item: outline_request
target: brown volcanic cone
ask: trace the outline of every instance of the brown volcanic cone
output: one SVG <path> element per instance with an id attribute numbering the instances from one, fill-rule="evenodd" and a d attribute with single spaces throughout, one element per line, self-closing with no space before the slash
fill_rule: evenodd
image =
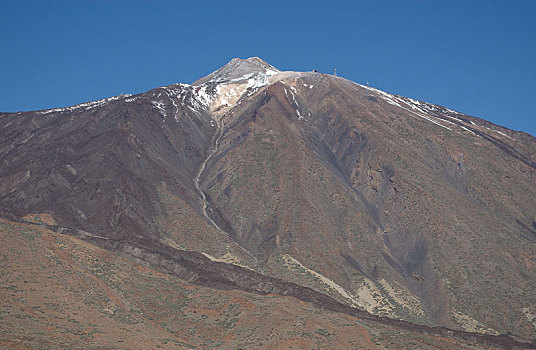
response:
<path id="1" fill-rule="evenodd" d="M 536 139 L 448 109 L 368 88 L 341 78 L 317 73 L 281 72 L 257 58 L 237 60 L 190 86 L 178 84 L 133 96 L 122 96 L 63 109 L 0 115 L 0 210 L 6 218 L 20 219 L 29 214 L 49 213 L 60 227 L 72 228 L 74 233 L 108 248 L 126 252 L 117 245 L 132 242 L 138 249 L 164 247 L 203 252 L 208 258 L 245 266 L 263 274 L 302 285 L 369 312 L 412 322 L 493 334 L 510 332 L 523 337 L 536 338 L 536 269 Z"/>

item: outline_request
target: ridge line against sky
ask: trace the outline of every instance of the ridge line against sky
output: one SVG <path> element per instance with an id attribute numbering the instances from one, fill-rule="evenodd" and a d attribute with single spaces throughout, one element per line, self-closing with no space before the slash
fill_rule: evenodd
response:
<path id="1" fill-rule="evenodd" d="M 140 93 L 156 87 L 181 82 L 190 83 L 219 68 L 235 57 L 257 56 L 281 70 L 317 70 L 332 74 L 335 67 L 340 76 L 359 83 L 370 82 L 373 87 L 389 92 L 437 104 L 491 121 L 502 126 L 536 135 L 535 111 L 536 91 L 533 85 L 536 80 L 536 1 L 522 0 L 500 1 L 487 0 L 421 1 L 251 1 L 241 0 L 219 1 L 142 1 L 136 0 L 54 1 L 24 1 L 1 1 L 0 6 L 0 77 L 0 112 L 11 112 L 61 107 L 126 93 Z"/>

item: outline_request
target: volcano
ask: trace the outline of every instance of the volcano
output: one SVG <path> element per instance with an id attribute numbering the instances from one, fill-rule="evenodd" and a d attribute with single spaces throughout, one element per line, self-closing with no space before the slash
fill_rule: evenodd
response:
<path id="1" fill-rule="evenodd" d="M 4 242 L 2 253 L 17 264 L 1 267 L 2 274 L 8 276 L 3 289 L 4 308 L 13 309 L 19 294 L 8 292 L 8 283 L 25 295 L 46 295 L 46 286 L 32 293 L 20 283 L 21 266 L 39 276 L 27 254 L 12 255 L 19 249 L 37 249 L 36 257 L 52 255 L 69 262 L 67 270 L 50 266 L 46 268 L 54 277 L 73 269 L 70 284 L 99 283 L 101 290 L 121 290 L 120 302 L 109 301 L 128 316 L 142 323 L 156 339 L 163 333 L 181 334 L 180 346 L 208 346 L 176 324 L 189 320 L 183 310 L 161 321 L 145 318 L 152 306 L 158 311 L 166 297 L 144 304 L 139 284 L 114 285 L 114 279 L 90 278 L 79 271 L 95 274 L 78 255 L 87 249 L 99 264 L 107 263 L 113 276 L 131 276 L 142 270 L 154 277 L 164 275 L 185 290 L 193 290 L 204 298 L 212 294 L 223 300 L 237 300 L 237 315 L 220 305 L 220 318 L 212 318 L 207 304 L 191 306 L 197 327 L 225 329 L 234 334 L 232 341 L 216 339 L 229 347 L 254 347 L 239 325 L 257 308 L 265 308 L 277 335 L 292 325 L 280 322 L 286 310 L 293 309 L 297 320 L 308 312 L 309 325 L 315 322 L 314 310 L 336 317 L 359 319 L 381 344 L 400 343 L 422 338 L 443 348 L 483 345 L 498 348 L 533 347 L 536 336 L 536 138 L 444 107 L 382 91 L 335 76 L 316 72 L 281 71 L 258 58 L 236 59 L 194 83 L 164 86 L 136 95 L 123 95 L 63 108 L 0 114 L 0 207 Z M 335 327 L 308 337 L 302 334 L 282 339 L 302 339 L 306 347 L 348 348 L 349 344 L 316 342 L 333 340 L 344 329 Z M 4 336 L 14 337 L 29 330 L 18 326 L 14 315 Z M 201 322 L 200 307 L 212 323 Z M 43 340 L 43 336 L 31 332 L 28 339 Z M 407 338 L 393 338 L 394 328 Z M 72 291 L 74 301 L 85 291 Z M 22 241 L 21 231 L 34 236 Z M 236 319 L 232 327 L 221 320 Z M 257 306 L 245 307 L 250 297 Z M 119 318 L 114 310 L 105 317 Z M 47 309 L 42 299 L 36 306 Z M 358 339 L 369 339 L 361 332 Z"/>

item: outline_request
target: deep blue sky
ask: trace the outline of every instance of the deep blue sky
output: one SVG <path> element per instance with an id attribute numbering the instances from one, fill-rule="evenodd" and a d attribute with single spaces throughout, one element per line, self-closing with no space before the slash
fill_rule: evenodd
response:
<path id="1" fill-rule="evenodd" d="M 16 1 L 0 0 L 0 111 L 9 112 L 65 106 L 124 93 L 139 93 L 155 87 L 180 82 L 190 83 L 225 64 L 232 58 L 258 56 L 280 69 L 297 70 L 317 69 L 330 74 L 335 67 L 340 75 L 360 83 L 369 81 L 372 86 L 389 92 L 435 103 L 509 127 L 536 135 L 536 1 L 507 0 L 501 1 L 486 0 L 360 1 L 254 1 L 138 1 L 134 0 L 80 1 Z"/>

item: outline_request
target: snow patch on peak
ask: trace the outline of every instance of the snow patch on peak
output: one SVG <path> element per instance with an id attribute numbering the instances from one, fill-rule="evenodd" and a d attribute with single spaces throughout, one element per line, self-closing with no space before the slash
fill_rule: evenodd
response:
<path id="1" fill-rule="evenodd" d="M 207 86 L 205 85 L 197 89 L 195 89 L 196 95 L 197 97 L 199 102 L 205 107 L 209 105 L 213 98 L 213 96 L 207 92 Z"/>
<path id="2" fill-rule="evenodd" d="M 217 119 L 223 117 L 226 113 L 243 100 L 256 93 L 261 89 L 277 81 L 297 76 L 301 73 L 293 72 L 282 72 L 256 56 L 245 59 L 235 58 L 218 70 L 190 85 L 184 84 L 176 84 L 165 88 L 174 104 L 177 99 L 198 116 L 209 114 L 213 118 Z"/>
<path id="3" fill-rule="evenodd" d="M 166 113 L 165 104 L 163 101 L 151 101 L 155 108 L 157 108 L 164 117 L 164 118 L 166 117 Z"/>
<path id="4" fill-rule="evenodd" d="M 235 58 L 224 66 L 205 77 L 201 78 L 191 85 L 200 85 L 211 82 L 218 83 L 236 81 L 244 79 L 245 80 L 255 75 L 260 77 L 265 76 L 270 76 L 278 73 L 279 70 L 257 57 L 253 57 L 245 59 Z"/>
<path id="5" fill-rule="evenodd" d="M 260 89 L 270 84 L 273 77 L 281 72 L 270 66 L 259 71 L 248 71 L 241 75 L 236 74 L 236 71 L 231 74 L 215 74 L 211 78 L 201 82 L 199 81 L 188 87 L 192 92 L 192 96 L 194 97 L 193 104 L 197 110 L 203 109 L 208 110 L 214 117 L 220 117 L 226 113 L 242 99 L 250 96 L 254 94 Z"/>

